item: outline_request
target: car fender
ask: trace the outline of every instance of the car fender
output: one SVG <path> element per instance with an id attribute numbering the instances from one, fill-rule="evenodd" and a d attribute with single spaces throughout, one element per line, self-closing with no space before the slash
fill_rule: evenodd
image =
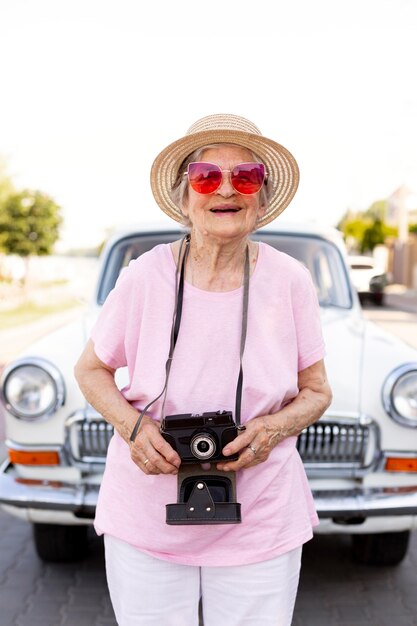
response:
<path id="1" fill-rule="evenodd" d="M 379 424 L 381 428 L 381 443 L 382 449 L 417 450 L 417 430 L 403 426 L 394 421 L 387 413 L 383 405 L 382 390 L 384 383 L 393 370 L 403 364 L 415 362 L 417 365 L 417 351 L 413 348 L 380 327 L 367 320 L 365 324 L 364 345 L 364 351 L 362 367 L 360 396 L 362 412 L 374 418 Z"/>

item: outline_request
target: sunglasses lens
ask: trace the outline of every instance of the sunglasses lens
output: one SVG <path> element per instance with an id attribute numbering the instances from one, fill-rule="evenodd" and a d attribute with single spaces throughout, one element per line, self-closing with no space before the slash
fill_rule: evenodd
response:
<path id="1" fill-rule="evenodd" d="M 259 192 L 263 184 L 265 177 L 265 168 L 263 164 L 259 163 L 245 163 L 236 166 L 231 173 L 231 181 L 234 188 L 240 193 L 244 195 L 251 195 Z"/>
<path id="2" fill-rule="evenodd" d="M 208 194 L 212 193 L 220 186 L 222 179 L 222 173 L 219 167 L 211 163 L 199 162 L 190 163 L 188 167 L 188 176 L 189 182 L 194 191 L 201 194 Z"/>

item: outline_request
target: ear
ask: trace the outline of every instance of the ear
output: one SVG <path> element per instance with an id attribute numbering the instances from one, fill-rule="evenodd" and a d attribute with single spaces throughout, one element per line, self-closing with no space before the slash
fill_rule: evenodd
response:
<path id="1" fill-rule="evenodd" d="M 266 206 L 264 205 L 260 205 L 257 210 L 257 218 L 260 219 L 264 217 L 266 213 Z"/>
<path id="2" fill-rule="evenodd" d="M 184 201 L 183 202 L 181 208 L 181 212 L 185 217 L 189 217 L 188 203 L 188 199 Z"/>

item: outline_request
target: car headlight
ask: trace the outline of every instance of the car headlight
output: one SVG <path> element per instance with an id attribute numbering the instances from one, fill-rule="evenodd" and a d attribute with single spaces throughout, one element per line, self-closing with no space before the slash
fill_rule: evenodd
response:
<path id="1" fill-rule="evenodd" d="M 30 421 L 51 416 L 65 402 L 65 387 L 63 378 L 59 370 L 51 363 L 41 358 L 24 358 L 14 362 L 4 370 L 1 389 L 3 401 L 6 407 L 12 414 L 21 419 Z"/>
<path id="2" fill-rule="evenodd" d="M 385 409 L 392 419 L 405 426 L 417 428 L 417 363 L 407 363 L 393 370 L 385 382 L 383 388 L 383 402 Z"/>

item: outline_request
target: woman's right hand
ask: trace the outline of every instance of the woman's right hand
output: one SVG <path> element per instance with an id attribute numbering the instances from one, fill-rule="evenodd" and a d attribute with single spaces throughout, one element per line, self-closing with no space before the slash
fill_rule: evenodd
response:
<path id="1" fill-rule="evenodd" d="M 142 420 L 139 430 L 134 442 L 129 441 L 130 452 L 132 460 L 144 473 L 149 475 L 168 474 L 177 474 L 181 463 L 181 459 L 177 453 L 162 436 L 160 433 L 159 422 L 145 415 Z"/>

